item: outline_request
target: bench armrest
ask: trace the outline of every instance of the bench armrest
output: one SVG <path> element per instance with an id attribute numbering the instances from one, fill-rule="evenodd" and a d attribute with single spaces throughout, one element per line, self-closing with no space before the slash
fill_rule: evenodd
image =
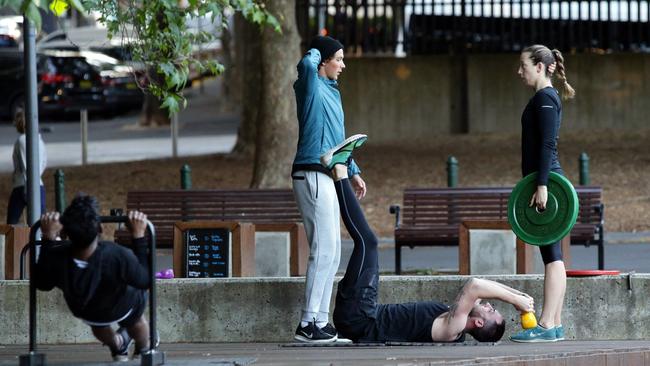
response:
<path id="1" fill-rule="evenodd" d="M 401 207 L 398 205 L 391 205 L 389 208 L 390 215 L 391 214 L 395 214 L 396 216 L 395 224 L 395 228 L 398 228 L 400 225 L 401 224 L 400 220 L 401 216 L 400 218 Z"/>
<path id="2" fill-rule="evenodd" d="M 599 215 L 599 220 L 601 225 L 604 225 L 604 204 L 600 202 L 599 206 L 597 206 L 595 210 Z"/>

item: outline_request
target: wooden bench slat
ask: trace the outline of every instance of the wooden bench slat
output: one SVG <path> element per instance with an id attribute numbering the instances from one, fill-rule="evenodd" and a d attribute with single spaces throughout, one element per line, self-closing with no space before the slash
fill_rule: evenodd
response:
<path id="1" fill-rule="evenodd" d="M 296 203 L 293 191 L 288 189 L 223 189 L 221 190 L 174 190 L 152 191 L 128 191 L 127 196 L 127 210 L 139 210 L 145 213 L 156 228 L 158 245 L 162 247 L 171 247 L 173 243 L 173 226 L 175 222 L 199 220 L 234 221 L 282 225 L 303 222 Z M 120 240 L 128 240 L 129 233 L 125 231 L 118 231 L 115 236 Z"/>

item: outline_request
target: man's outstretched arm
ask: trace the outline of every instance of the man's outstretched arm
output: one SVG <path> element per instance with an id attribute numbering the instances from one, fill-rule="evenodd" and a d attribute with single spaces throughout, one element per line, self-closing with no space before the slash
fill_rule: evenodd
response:
<path id="1" fill-rule="evenodd" d="M 518 311 L 525 312 L 530 312 L 534 311 L 534 301 L 529 295 L 493 281 L 483 279 L 473 278 L 467 281 L 459 293 L 455 301 L 450 307 L 449 313 L 446 316 L 446 326 L 444 331 L 443 338 L 450 340 L 456 339 L 461 332 L 465 329 L 470 314 L 475 304 L 483 299 L 496 299 L 513 305 Z"/>

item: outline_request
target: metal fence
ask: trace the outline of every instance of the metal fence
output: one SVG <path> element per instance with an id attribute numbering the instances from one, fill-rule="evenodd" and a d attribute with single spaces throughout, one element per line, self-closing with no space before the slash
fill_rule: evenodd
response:
<path id="1" fill-rule="evenodd" d="M 401 0 L 297 0 L 297 22 L 304 44 L 316 34 L 327 34 L 339 39 L 346 45 L 346 51 L 358 54 L 394 55 L 471 52 L 517 52 L 529 44 L 540 43 L 566 51 L 585 52 L 650 52 L 650 0 Z"/>

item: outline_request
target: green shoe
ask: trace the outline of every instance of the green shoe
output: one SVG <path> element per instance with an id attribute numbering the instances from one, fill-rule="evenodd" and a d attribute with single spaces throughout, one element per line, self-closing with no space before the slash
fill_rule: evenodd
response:
<path id="1" fill-rule="evenodd" d="M 561 341 L 565 340 L 565 334 L 564 329 L 562 325 L 559 325 L 555 327 L 556 333 L 556 339 L 557 341 Z"/>
<path id="2" fill-rule="evenodd" d="M 326 152 L 320 159 L 322 164 L 329 169 L 331 169 L 337 164 L 341 164 L 346 165 L 354 149 L 362 145 L 367 139 L 367 135 L 361 134 L 357 134 L 348 138 L 340 144 Z"/>
<path id="3" fill-rule="evenodd" d="M 557 340 L 556 335 L 556 328 L 546 329 L 538 325 L 537 327 L 523 331 L 511 336 L 509 340 L 516 342 L 528 343 L 539 342 L 554 342 Z"/>

